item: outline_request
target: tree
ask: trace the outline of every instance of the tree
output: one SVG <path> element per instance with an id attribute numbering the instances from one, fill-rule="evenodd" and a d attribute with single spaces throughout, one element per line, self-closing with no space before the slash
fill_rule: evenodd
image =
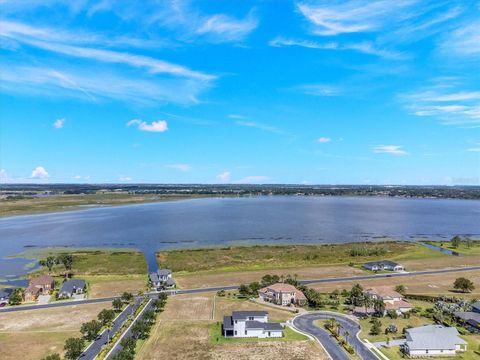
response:
<path id="1" fill-rule="evenodd" d="M 372 322 L 372 326 L 370 332 L 371 335 L 379 335 L 381 332 L 381 322 L 376 318 L 374 318 Z"/>
<path id="2" fill-rule="evenodd" d="M 135 339 L 131 337 L 124 338 L 121 342 L 122 349 L 132 354 L 135 354 L 136 345 L 136 341 Z"/>
<path id="3" fill-rule="evenodd" d="M 146 311 L 145 311 L 143 316 L 143 320 L 148 323 L 152 323 L 155 322 L 156 318 L 156 315 L 154 311 L 148 310 Z"/>
<path id="4" fill-rule="evenodd" d="M 123 303 L 121 299 L 115 299 L 112 301 L 112 305 L 115 310 L 115 311 L 119 312 L 122 308 L 123 307 Z"/>
<path id="5" fill-rule="evenodd" d="M 132 336 L 136 339 L 146 339 L 148 336 L 150 331 L 150 327 L 145 321 L 141 320 L 139 320 L 132 326 L 131 330 Z"/>
<path id="6" fill-rule="evenodd" d="M 379 315 L 383 316 L 385 311 L 385 304 L 382 300 L 378 299 L 375 299 L 374 302 L 373 306 L 376 314 Z"/>
<path id="7" fill-rule="evenodd" d="M 85 346 L 85 341 L 81 338 L 68 338 L 65 343 L 64 347 L 65 353 L 65 358 L 71 360 L 76 360 L 82 353 Z"/>
<path id="8" fill-rule="evenodd" d="M 55 354 L 51 354 L 46 356 L 41 359 L 43 360 L 61 360 L 61 358 L 59 354 L 57 353 L 53 353 Z"/>
<path id="9" fill-rule="evenodd" d="M 363 287 L 359 284 L 354 284 L 350 292 L 350 299 L 351 303 L 355 306 L 361 306 L 363 301 Z"/>
<path id="10" fill-rule="evenodd" d="M 226 294 L 224 289 L 220 289 L 222 290 L 217 291 L 217 296 L 222 297 L 224 297 Z"/>
<path id="11" fill-rule="evenodd" d="M 126 292 L 124 292 L 121 296 L 121 300 L 125 302 L 126 303 L 130 303 L 132 302 L 134 297 L 132 293 Z"/>
<path id="12" fill-rule="evenodd" d="M 110 309 L 103 309 L 98 315 L 98 320 L 105 326 L 111 323 L 115 317 L 115 311 Z"/>
<path id="13" fill-rule="evenodd" d="M 134 360 L 134 354 L 130 353 L 127 351 L 123 349 L 122 349 L 116 353 L 111 359 L 114 360 Z"/>
<path id="14" fill-rule="evenodd" d="M 395 291 L 401 294 L 401 295 L 405 295 L 406 291 L 406 289 L 404 285 L 398 285 L 395 287 Z"/>
<path id="15" fill-rule="evenodd" d="M 462 277 L 458 278 L 457 278 L 454 283 L 454 287 L 456 290 L 460 290 L 464 292 L 464 293 L 473 291 L 475 288 L 475 287 L 472 281 L 466 278 Z"/>
<path id="16" fill-rule="evenodd" d="M 456 235 L 451 239 L 451 246 L 454 248 L 458 248 L 461 242 L 461 240 L 460 236 Z"/>
<path id="17" fill-rule="evenodd" d="M 50 274 L 54 265 L 58 264 L 58 261 L 56 257 L 54 256 L 48 256 L 46 259 L 42 260 L 39 261 L 39 265 L 43 266 L 48 268 L 49 272 Z"/>
<path id="18" fill-rule="evenodd" d="M 250 290 L 248 286 L 249 285 L 241 284 L 238 290 L 240 295 L 247 297 L 250 295 Z"/>
<path id="19" fill-rule="evenodd" d="M 14 289 L 14 290 L 10 296 L 8 301 L 9 305 L 18 305 L 22 302 L 23 298 L 23 290 L 19 288 Z"/>
<path id="20" fill-rule="evenodd" d="M 68 276 L 69 271 L 72 269 L 73 263 L 73 256 L 68 254 L 63 254 L 57 258 L 58 262 L 63 264 L 65 269 L 65 278 L 69 277 Z"/>
<path id="21" fill-rule="evenodd" d="M 87 340 L 91 341 L 95 339 L 98 335 L 101 329 L 102 329 L 102 325 L 99 321 L 93 320 L 82 324 L 80 331 L 84 336 Z"/>
<path id="22" fill-rule="evenodd" d="M 363 303 L 365 310 L 365 314 L 368 315 L 368 309 L 371 308 L 374 303 L 373 299 L 370 296 L 366 295 L 367 296 L 363 296 Z"/>
<path id="23" fill-rule="evenodd" d="M 256 296 L 258 295 L 258 291 L 261 287 L 260 283 L 256 282 L 253 282 L 249 284 L 250 295 Z"/>

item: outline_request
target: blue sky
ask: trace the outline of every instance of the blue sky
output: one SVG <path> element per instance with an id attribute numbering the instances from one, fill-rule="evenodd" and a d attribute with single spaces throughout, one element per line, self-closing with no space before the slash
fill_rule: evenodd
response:
<path id="1" fill-rule="evenodd" d="M 26 1 L 1 0 L 0 33 L 1 60 L 0 83 L 0 182 L 45 182 L 262 183 L 351 184 L 480 184 L 480 1 L 363 0 L 357 1 L 141 1 Z"/>

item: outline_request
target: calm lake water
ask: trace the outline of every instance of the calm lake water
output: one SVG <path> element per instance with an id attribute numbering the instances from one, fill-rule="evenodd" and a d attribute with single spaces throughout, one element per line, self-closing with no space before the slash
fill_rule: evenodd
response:
<path id="1" fill-rule="evenodd" d="M 455 234 L 469 235 L 473 237 L 480 237 L 480 201 L 466 200 L 324 197 L 289 197 L 278 196 L 270 197 L 201 199 L 115 207 L 98 208 L 71 212 L 4 218 L 0 218 L 0 278 L 10 275 L 20 275 L 18 263 L 1 258 L 21 252 L 32 246 L 113 247 L 128 247 L 140 249 L 145 253 L 151 268 L 156 267 L 154 254 L 155 250 L 189 247 L 201 247 L 221 245 L 237 245 L 303 243 L 308 244 L 358 242 L 388 237 L 409 240 L 417 238 L 449 238 Z"/>

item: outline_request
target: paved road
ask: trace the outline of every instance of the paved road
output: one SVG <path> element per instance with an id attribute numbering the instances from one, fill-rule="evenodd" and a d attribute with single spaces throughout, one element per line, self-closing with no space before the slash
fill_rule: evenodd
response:
<path id="1" fill-rule="evenodd" d="M 302 280 L 298 282 L 305 285 L 316 284 L 366 280 L 395 277 L 409 277 L 440 274 L 480 270 L 480 266 L 468 266 L 470 267 L 442 269 L 434 270 L 400 273 L 363 275 L 359 276 L 330 278 Z M 120 297 L 110 297 L 71 301 L 55 302 L 42 305 L 10 306 L 0 309 L 0 313 L 49 308 L 56 307 L 78 305 L 112 301 Z M 232 290 L 237 289 L 239 285 L 231 285 L 229 286 L 223 286 L 204 288 L 191 289 L 171 290 L 164 291 L 168 294 L 174 293 L 177 294 L 189 294 L 209 292 L 215 292 L 223 289 L 226 290 Z M 150 296 L 156 296 L 156 293 L 151 293 Z"/>
<path id="2" fill-rule="evenodd" d="M 140 297 L 137 297 L 133 304 L 129 304 L 115 320 L 113 323 L 112 329 L 109 334 L 107 330 L 103 331 L 91 345 L 82 354 L 79 359 L 84 360 L 92 360 L 99 354 L 103 347 L 109 340 L 121 327 L 126 320 L 133 314 L 140 304 L 142 300 Z"/>
<path id="3" fill-rule="evenodd" d="M 107 360 L 112 358 L 116 353 L 122 349 L 121 342 L 121 340 L 119 339 L 107 356 L 104 358 Z M 153 310 L 153 301 L 150 301 L 145 307 L 142 311 L 141 316 L 140 316 L 130 325 L 132 326 L 139 320 L 143 318 L 143 315 L 146 311 Z M 125 333 L 121 338 L 122 340 L 131 336 L 131 327 L 129 327 Z"/>
<path id="4" fill-rule="evenodd" d="M 337 343 L 334 337 L 326 330 L 313 324 L 315 320 L 327 320 L 333 317 L 341 326 L 340 333 L 355 350 L 356 354 L 363 360 L 378 360 L 377 356 L 372 353 L 366 346 L 365 344 L 358 339 L 356 335 L 360 330 L 360 326 L 355 321 L 348 317 L 340 314 L 328 312 L 315 312 L 297 316 L 293 322 L 294 327 L 315 337 L 323 346 L 329 354 L 332 359 L 337 360 L 350 360 L 346 353 Z M 349 336 L 345 338 L 345 332 L 348 331 Z"/>

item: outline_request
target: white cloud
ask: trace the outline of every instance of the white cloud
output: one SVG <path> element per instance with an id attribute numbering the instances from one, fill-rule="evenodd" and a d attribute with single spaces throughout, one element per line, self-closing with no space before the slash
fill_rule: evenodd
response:
<path id="1" fill-rule="evenodd" d="M 181 164 L 171 164 L 165 165 L 165 167 L 173 169 L 184 172 L 187 172 L 191 170 L 192 169 L 191 165 L 187 164 L 183 164 L 179 163 Z"/>
<path id="2" fill-rule="evenodd" d="M 128 176 L 124 176 L 122 174 L 119 178 L 119 181 L 124 182 L 129 182 L 133 180 L 133 178 Z"/>
<path id="3" fill-rule="evenodd" d="M 325 137 L 322 137 L 318 138 L 317 142 L 320 143 L 327 143 L 331 141 L 331 138 Z"/>
<path id="4" fill-rule="evenodd" d="M 46 169 L 42 166 L 37 166 L 32 172 L 30 177 L 33 179 L 47 179 L 49 178 L 49 174 Z"/>
<path id="5" fill-rule="evenodd" d="M 222 14 L 219 14 L 208 17 L 207 16 L 195 31 L 198 35 L 205 35 L 207 34 L 223 41 L 221 42 L 242 40 L 252 31 L 258 26 L 258 20 L 251 14 L 244 19 L 238 20 Z"/>
<path id="6" fill-rule="evenodd" d="M 284 131 L 274 126 L 269 125 L 261 123 L 249 121 L 236 121 L 235 124 L 239 126 L 254 128 L 264 131 L 277 134 L 283 135 L 287 135 L 288 134 Z"/>
<path id="7" fill-rule="evenodd" d="M 82 178 L 80 175 L 76 175 L 75 174 L 74 179 L 78 180 Z"/>
<path id="8" fill-rule="evenodd" d="M 321 84 L 310 84 L 308 85 L 302 85 L 297 87 L 299 90 L 306 94 L 316 96 L 326 96 L 324 97 L 332 96 L 336 96 L 340 95 L 341 92 L 339 88 L 333 86 Z"/>
<path id="9" fill-rule="evenodd" d="M 373 151 L 376 153 L 382 153 L 398 155 L 404 156 L 402 155 L 409 155 L 406 151 L 402 149 L 402 146 L 394 145 L 378 145 L 374 147 Z"/>
<path id="10" fill-rule="evenodd" d="M 465 151 L 472 152 L 480 152 L 480 147 L 476 148 L 470 148 Z"/>
<path id="11" fill-rule="evenodd" d="M 162 120 L 154 121 L 150 124 L 146 122 L 139 119 L 134 119 L 127 122 L 126 126 L 138 125 L 138 129 L 141 131 L 152 132 L 164 132 L 168 130 L 168 125 L 166 121 Z"/>
<path id="12" fill-rule="evenodd" d="M 65 123 L 65 119 L 63 118 L 62 118 L 55 120 L 55 122 L 53 124 L 54 128 L 59 129 L 63 128 Z"/>
<path id="13" fill-rule="evenodd" d="M 237 181 L 237 183 L 246 184 L 257 183 L 261 183 L 270 179 L 266 176 L 247 176 Z"/>
<path id="14" fill-rule="evenodd" d="M 226 182 L 230 181 L 231 176 L 231 172 L 230 171 L 226 171 L 222 173 L 217 175 L 217 179 L 222 182 Z"/>
<path id="15" fill-rule="evenodd" d="M 480 55 L 480 21 L 475 20 L 469 23 L 462 23 L 455 31 L 447 32 L 440 46 L 440 51 L 449 56 L 456 56 L 460 55 L 465 56 L 476 56 Z"/>

